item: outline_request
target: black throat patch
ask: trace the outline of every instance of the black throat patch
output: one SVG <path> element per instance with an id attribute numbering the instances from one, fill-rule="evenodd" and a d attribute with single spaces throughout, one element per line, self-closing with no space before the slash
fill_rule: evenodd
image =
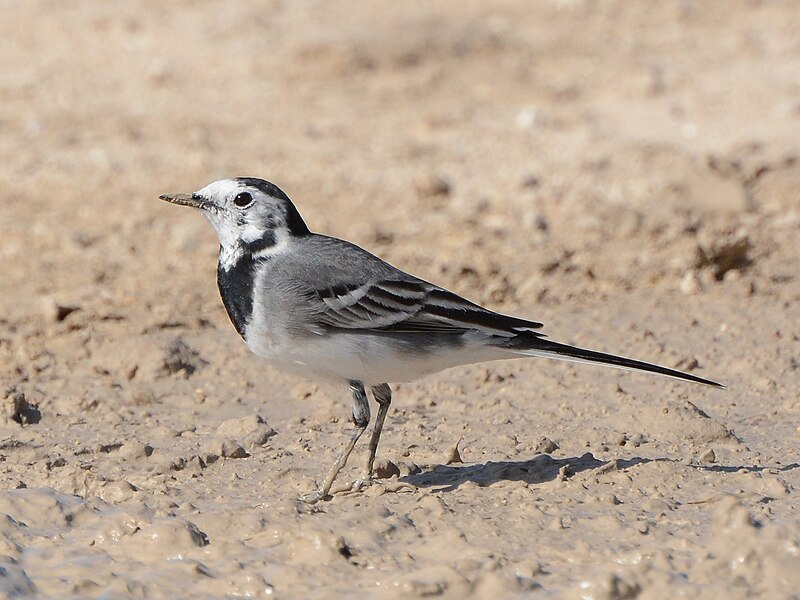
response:
<path id="1" fill-rule="evenodd" d="M 247 324 L 252 316 L 256 268 L 259 261 L 249 253 L 245 253 L 226 271 L 220 263 L 217 272 L 217 281 L 220 294 L 228 315 L 237 332 L 244 338 Z"/>
<path id="2" fill-rule="evenodd" d="M 268 257 L 259 257 L 253 256 L 259 252 L 275 246 L 277 242 L 275 232 L 269 229 L 258 239 L 241 244 L 242 253 L 233 265 L 226 270 L 223 266 L 221 261 L 218 265 L 217 274 L 218 288 L 229 318 L 239 334 L 244 338 L 247 324 L 252 316 L 253 308 L 256 268 L 261 261 L 268 260 Z"/>

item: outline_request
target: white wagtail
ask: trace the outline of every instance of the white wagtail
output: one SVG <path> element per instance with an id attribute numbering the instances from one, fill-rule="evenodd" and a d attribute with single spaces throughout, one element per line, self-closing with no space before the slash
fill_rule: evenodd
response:
<path id="1" fill-rule="evenodd" d="M 353 485 L 369 484 L 380 435 L 392 398 L 388 383 L 409 381 L 459 365 L 526 356 L 537 356 L 644 371 L 719 387 L 718 383 L 665 367 L 554 342 L 538 331 L 543 324 L 495 313 L 442 288 L 401 271 L 352 243 L 311 232 L 286 194 L 274 184 L 259 178 L 240 178 L 219 180 L 192 194 L 160 195 L 161 200 L 200 209 L 216 230 L 220 243 L 217 277 L 220 294 L 231 321 L 251 351 L 281 369 L 306 376 L 349 383 L 353 398 L 352 418 L 356 429 L 317 491 L 305 498 L 312 502 L 328 497 L 332 484 L 371 419 L 365 384 L 370 387 L 379 407 L 363 478 Z"/>

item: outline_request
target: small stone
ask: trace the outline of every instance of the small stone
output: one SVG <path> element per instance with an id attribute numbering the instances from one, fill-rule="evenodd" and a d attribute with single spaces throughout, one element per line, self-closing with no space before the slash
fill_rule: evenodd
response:
<path id="1" fill-rule="evenodd" d="M 276 433 L 275 430 L 268 426 L 266 422 L 261 416 L 256 414 L 238 419 L 233 419 L 225 421 L 218 427 L 217 432 L 221 438 L 234 438 L 240 440 L 247 449 L 252 450 L 257 447 L 262 446 Z"/>
<path id="2" fill-rule="evenodd" d="M 384 459 L 377 461 L 374 472 L 377 479 L 389 479 L 393 477 L 400 477 L 401 473 L 400 469 L 394 462 Z"/>
<path id="3" fill-rule="evenodd" d="M 153 451 L 152 446 L 134 441 L 123 443 L 118 452 L 119 457 L 128 460 L 134 460 L 148 457 L 152 455 Z"/>
<path id="4" fill-rule="evenodd" d="M 204 441 L 202 445 L 200 454 L 204 461 L 208 464 L 215 462 L 218 458 L 222 456 L 223 442 L 221 439 L 212 437 Z"/>
<path id="5" fill-rule="evenodd" d="M 63 321 L 71 314 L 79 310 L 79 307 L 62 304 L 58 303 L 54 298 L 44 298 L 41 302 L 41 311 L 44 318 L 49 321 L 54 322 L 59 322 Z"/>
<path id="6" fill-rule="evenodd" d="M 109 481 L 102 482 L 94 493 L 104 501 L 112 503 L 120 503 L 130 500 L 138 490 L 133 484 L 125 480 Z"/>
<path id="7" fill-rule="evenodd" d="M 599 499 L 600 503 L 611 505 L 619 505 L 622 503 L 615 494 L 611 493 L 607 493 L 599 496 L 598 501 Z"/>
<path id="8" fill-rule="evenodd" d="M 442 176 L 434 175 L 425 175 L 417 178 L 415 182 L 416 191 L 420 198 L 444 197 L 449 196 L 451 191 L 451 186 L 448 180 Z"/>
<path id="9" fill-rule="evenodd" d="M 181 338 L 176 338 L 172 342 L 164 351 L 163 364 L 161 368 L 161 374 L 166 374 L 170 375 L 180 373 L 185 377 L 189 377 L 198 369 L 208 364 L 202 357 Z"/>
<path id="10" fill-rule="evenodd" d="M 680 288 L 681 292 L 687 295 L 693 295 L 702 291 L 703 287 L 700 279 L 695 271 L 688 271 L 683 277 L 680 284 Z"/>
<path id="11" fill-rule="evenodd" d="M 193 455 L 187 460 L 184 468 L 192 473 L 198 473 L 206 468 L 206 464 L 201 457 L 197 455 Z"/>
<path id="12" fill-rule="evenodd" d="M 619 465 L 618 460 L 611 460 L 600 467 L 594 472 L 599 475 L 614 472 L 619 470 Z"/>
<path id="13" fill-rule="evenodd" d="M 60 468 L 66 466 L 68 462 L 64 458 L 60 456 L 52 460 L 48 460 L 45 464 L 46 469 L 49 471 L 55 468 Z"/>
<path id="14" fill-rule="evenodd" d="M 628 442 L 627 440 L 626 446 L 639 447 L 648 440 L 645 435 L 641 433 L 636 433 L 629 437 Z"/>
<path id="15" fill-rule="evenodd" d="M 415 463 L 411 462 L 407 462 L 403 461 L 405 462 L 401 462 L 397 465 L 400 472 L 400 476 L 404 477 L 412 475 L 416 475 L 422 472 L 422 468 Z"/>
<path id="16" fill-rule="evenodd" d="M 708 266 L 712 267 L 714 278 L 718 281 L 722 280 L 729 271 L 734 270 L 742 271 L 748 267 L 752 262 L 748 252 L 754 247 L 748 236 L 742 235 L 734 238 L 715 240 L 710 244 L 698 246 L 696 250 L 695 261 L 695 267 L 700 268 Z"/>
<path id="17" fill-rule="evenodd" d="M 158 425 L 152 430 L 153 438 L 174 438 L 179 436 L 180 434 L 178 431 L 172 428 L 165 425 Z"/>
<path id="18" fill-rule="evenodd" d="M 7 399 L 7 403 L 5 407 L 7 417 L 21 425 L 38 424 L 41 419 L 41 413 L 36 405 L 28 401 L 24 393 L 13 388 L 8 392 Z"/>
<path id="19" fill-rule="evenodd" d="M 709 449 L 701 456 L 700 461 L 708 463 L 716 463 L 716 457 L 715 453 L 713 449 Z"/>
<path id="20" fill-rule="evenodd" d="M 451 449 L 447 452 L 444 464 L 448 465 L 456 463 L 463 463 L 459 450 L 458 445 L 463 440 L 459 439 Z"/>
<path id="21" fill-rule="evenodd" d="M 554 452 L 560 448 L 555 442 L 550 439 L 546 437 L 542 437 L 537 444 L 533 452 L 540 454 L 550 454 Z"/>
<path id="22" fill-rule="evenodd" d="M 675 364 L 675 368 L 680 370 L 687 371 L 691 371 L 697 369 L 700 365 L 698 360 L 694 357 L 683 357 Z"/>
<path id="23" fill-rule="evenodd" d="M 235 459 L 244 458 L 250 456 L 244 448 L 244 447 L 234 440 L 229 439 L 225 439 L 222 443 L 221 456 L 227 458 L 231 458 Z"/>

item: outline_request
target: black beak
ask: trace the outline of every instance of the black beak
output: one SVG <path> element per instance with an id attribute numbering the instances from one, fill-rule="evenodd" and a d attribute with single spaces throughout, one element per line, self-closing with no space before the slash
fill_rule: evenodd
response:
<path id="1" fill-rule="evenodd" d="M 191 193 L 193 194 L 166 194 L 158 196 L 160 199 L 177 205 L 188 206 L 205 210 L 218 207 L 198 194 Z"/>

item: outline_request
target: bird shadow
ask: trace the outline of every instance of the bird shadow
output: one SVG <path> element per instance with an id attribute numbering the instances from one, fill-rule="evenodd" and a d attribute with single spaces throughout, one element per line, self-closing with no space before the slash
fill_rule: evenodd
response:
<path id="1" fill-rule="evenodd" d="M 677 463 L 701 471 L 720 473 L 759 472 L 768 470 L 789 471 L 800 468 L 800 464 L 796 463 L 774 467 L 769 466 L 751 465 L 730 466 L 710 464 L 687 464 L 681 460 L 664 457 L 653 458 L 637 457 L 622 459 L 600 460 L 590 452 L 578 457 L 556 458 L 543 454 L 526 460 L 489 462 L 469 465 L 438 465 L 427 471 L 415 473 L 402 477 L 400 481 L 419 488 L 431 488 L 435 487 L 444 492 L 453 491 L 463 484 L 470 482 L 481 487 L 486 487 L 502 481 L 522 481 L 529 484 L 539 484 L 566 478 L 585 471 L 596 470 L 598 474 L 628 469 L 640 465 L 658 462 Z"/>
<path id="2" fill-rule="evenodd" d="M 483 488 L 502 481 L 523 481 L 530 484 L 548 482 L 584 471 L 599 468 L 608 463 L 594 457 L 590 452 L 581 456 L 559 459 L 543 454 L 527 460 L 513 461 L 491 461 L 481 464 L 455 466 L 447 465 L 439 465 L 428 471 L 404 476 L 400 481 L 418 487 L 437 487 L 444 486 L 441 491 L 451 491 L 469 481 Z"/>
<path id="3" fill-rule="evenodd" d="M 704 465 L 706 464 L 688 465 L 698 470 L 710 472 L 723 473 L 754 472 L 762 472 L 766 471 L 775 472 L 787 472 L 800 468 L 800 463 L 793 463 L 786 465 L 774 466 L 752 465 L 729 466 L 712 464 Z"/>

